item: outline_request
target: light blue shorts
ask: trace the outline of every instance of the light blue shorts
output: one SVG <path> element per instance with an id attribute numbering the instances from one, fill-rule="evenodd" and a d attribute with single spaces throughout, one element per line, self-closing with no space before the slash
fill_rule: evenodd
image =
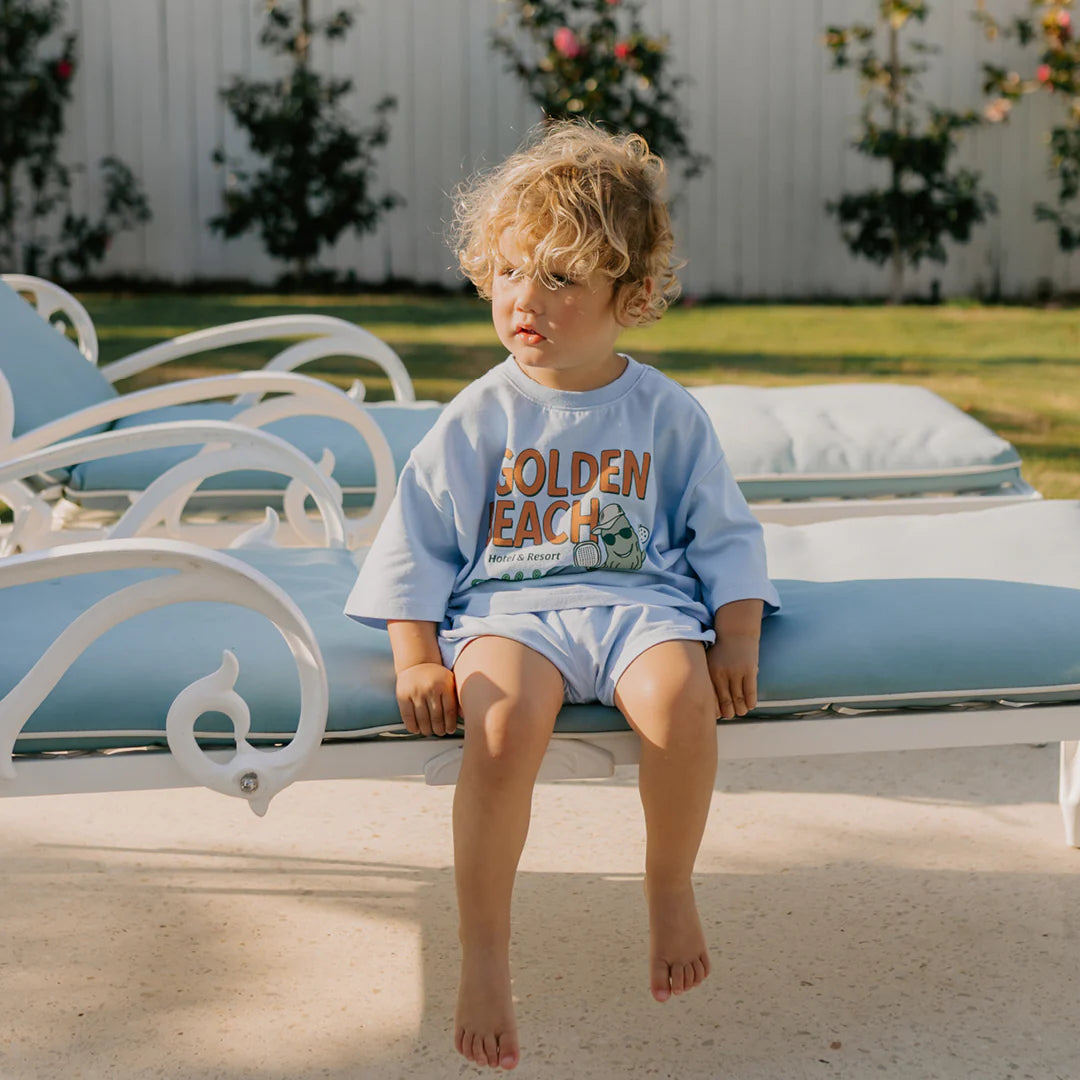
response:
<path id="1" fill-rule="evenodd" d="M 569 703 L 599 702 L 613 706 L 615 688 L 624 671 L 645 649 L 670 640 L 715 641 L 713 629 L 704 627 L 699 620 L 676 609 L 638 604 L 553 610 L 536 613 L 493 614 L 481 616 L 454 616 L 450 627 L 439 631 L 439 643 L 444 665 L 451 669 L 466 646 L 481 636 L 497 636 L 520 642 L 550 660 L 563 676 L 565 700 Z"/>

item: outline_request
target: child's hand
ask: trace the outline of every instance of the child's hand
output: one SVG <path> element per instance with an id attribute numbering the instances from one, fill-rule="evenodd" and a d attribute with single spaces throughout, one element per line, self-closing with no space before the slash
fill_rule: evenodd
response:
<path id="1" fill-rule="evenodd" d="M 721 717 L 728 720 L 743 716 L 757 704 L 757 684 L 759 635 L 755 634 L 728 634 L 707 649 L 706 656 L 709 670 L 719 703 Z"/>
<path id="2" fill-rule="evenodd" d="M 441 664 L 422 661 L 397 673 L 396 697 L 405 727 L 411 734 L 434 735 L 453 734 L 456 729 L 458 706 L 453 672 Z"/>

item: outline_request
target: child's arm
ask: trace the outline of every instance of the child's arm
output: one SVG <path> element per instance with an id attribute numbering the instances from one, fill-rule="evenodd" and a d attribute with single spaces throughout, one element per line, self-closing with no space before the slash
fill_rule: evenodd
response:
<path id="1" fill-rule="evenodd" d="M 719 702 L 722 718 L 727 719 L 743 716 L 757 704 L 757 686 L 758 654 L 764 603 L 759 599 L 742 599 L 725 604 L 716 611 L 714 621 L 717 641 L 707 649 L 707 659 L 710 673 Z"/>
<path id="2" fill-rule="evenodd" d="M 437 639 L 436 622 L 389 619 L 387 623 L 397 676 L 396 695 L 403 722 L 410 733 L 428 735 L 452 734 L 456 729 L 458 707 L 453 673 L 443 665 Z"/>

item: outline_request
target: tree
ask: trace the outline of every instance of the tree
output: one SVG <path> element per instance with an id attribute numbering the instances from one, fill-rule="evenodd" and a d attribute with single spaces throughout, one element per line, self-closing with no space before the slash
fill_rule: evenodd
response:
<path id="1" fill-rule="evenodd" d="M 76 36 L 68 31 L 46 55 L 42 55 L 44 42 L 61 30 L 65 12 L 64 0 L 0 0 L 0 266 L 61 280 L 72 273 L 82 277 L 103 258 L 115 234 L 150 219 L 148 203 L 129 167 L 112 155 L 100 160 L 104 187 L 104 209 L 97 219 L 74 213 L 71 198 L 72 176 L 78 169 L 59 161 L 59 146 L 64 128 L 64 113 L 72 95 L 72 81 L 77 69 Z"/>
<path id="2" fill-rule="evenodd" d="M 641 4 L 635 0 L 507 0 L 518 33 L 497 30 L 492 37 L 493 46 L 508 58 L 510 68 L 520 77 L 533 100 L 550 119 L 584 118 L 610 130 L 643 135 L 653 151 L 671 162 L 681 160 L 686 178 L 699 174 L 709 159 L 690 150 L 675 92 L 687 79 L 669 74 L 668 39 L 651 37 L 644 30 L 640 16 Z M 520 44 L 522 32 L 531 40 L 527 48 Z"/>
<path id="3" fill-rule="evenodd" d="M 1037 45 L 1038 55 L 1034 70 L 1026 77 L 990 63 L 984 64 L 984 89 L 995 98 L 987 105 L 985 113 L 992 122 L 1002 122 L 1008 118 L 1015 103 L 1028 93 L 1048 93 L 1063 104 L 1063 118 L 1049 131 L 1050 171 L 1058 185 L 1056 206 L 1041 202 L 1034 206 L 1035 218 L 1054 225 L 1060 250 L 1070 253 L 1080 247 L 1080 213 L 1071 207 L 1080 193 L 1080 45 L 1075 38 L 1071 0 L 1056 2 L 1029 0 L 1030 14 L 1015 17 L 1004 26 L 988 13 L 980 0 L 977 16 L 989 39 L 1016 38 L 1021 45 Z"/>
<path id="4" fill-rule="evenodd" d="M 949 160 L 955 151 L 958 134 L 982 122 L 974 111 L 957 112 L 927 104 L 922 121 L 915 113 L 917 76 L 928 68 L 926 61 L 906 61 L 901 57 L 900 34 L 910 22 L 924 22 L 929 10 L 924 0 L 879 0 L 877 24 L 826 28 L 825 45 L 831 51 L 834 69 L 855 67 L 866 102 L 861 113 L 861 135 L 852 145 L 860 153 L 888 167 L 889 186 L 843 195 L 838 201 L 826 203 L 828 211 L 836 216 L 849 251 L 879 265 L 890 264 L 889 302 L 901 303 L 905 266 L 917 266 L 925 258 L 945 263 L 944 237 L 966 243 L 974 226 L 983 222 L 997 208 L 993 195 L 981 190 L 979 174 L 965 168 L 949 172 Z M 909 43 L 909 51 L 921 57 L 938 50 L 919 41 Z M 874 44 L 884 30 L 888 54 L 879 57 Z"/>
<path id="5" fill-rule="evenodd" d="M 383 214 L 404 202 L 397 194 L 371 195 L 376 166 L 375 150 L 388 142 L 390 130 L 387 115 L 397 104 L 392 97 L 383 97 L 375 106 L 376 121 L 369 129 L 356 129 L 340 102 L 352 90 L 353 80 L 326 78 L 310 68 L 309 49 L 314 36 L 321 35 L 330 41 L 342 39 L 353 23 L 352 15 L 344 9 L 317 23 L 311 16 L 309 0 L 293 5 L 276 0 L 263 0 L 267 16 L 259 37 L 259 44 L 292 61 L 289 72 L 279 79 L 260 81 L 235 77 L 221 94 L 238 125 L 247 132 L 252 152 L 262 162 L 253 170 L 227 160 L 221 147 L 214 152 L 214 161 L 231 166 L 221 214 L 211 219 L 209 226 L 229 239 L 255 229 L 272 257 L 291 262 L 298 279 L 305 279 L 323 247 L 334 243 L 348 227 L 360 234 L 374 230 Z"/>

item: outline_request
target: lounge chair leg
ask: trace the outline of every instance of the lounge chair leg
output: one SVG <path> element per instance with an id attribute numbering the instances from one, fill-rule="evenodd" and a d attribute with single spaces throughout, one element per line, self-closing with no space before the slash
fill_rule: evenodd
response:
<path id="1" fill-rule="evenodd" d="M 1080 847 L 1080 741 L 1063 741 L 1061 745 L 1060 758 L 1060 777 L 1059 800 L 1065 825 L 1066 843 L 1074 847 Z"/>

